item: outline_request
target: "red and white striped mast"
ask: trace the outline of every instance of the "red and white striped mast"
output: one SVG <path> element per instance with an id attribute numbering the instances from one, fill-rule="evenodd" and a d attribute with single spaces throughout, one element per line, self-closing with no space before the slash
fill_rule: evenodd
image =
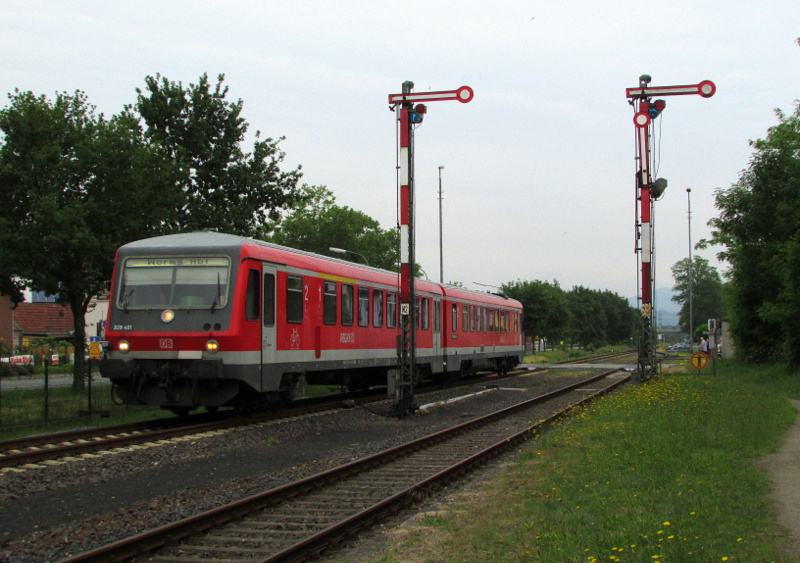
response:
<path id="1" fill-rule="evenodd" d="M 416 317 L 414 275 L 415 266 L 414 215 L 414 157 L 413 140 L 414 126 L 421 123 L 427 110 L 425 104 L 414 102 L 425 102 L 455 100 L 466 104 L 475 96 L 473 90 L 467 86 L 462 86 L 456 90 L 418 93 L 411 93 L 414 85 L 410 80 L 402 83 L 402 93 L 389 95 L 390 110 L 395 111 L 398 107 L 399 133 L 400 234 L 401 256 L 400 297 L 401 331 L 399 347 L 400 373 L 398 388 L 399 394 L 398 414 L 402 417 L 413 411 L 413 394 L 416 381 Z"/>
<path id="2" fill-rule="evenodd" d="M 654 201 L 660 198 L 666 186 L 666 180 L 660 179 L 653 180 L 651 175 L 650 146 L 650 137 L 652 133 L 653 121 L 667 105 L 664 100 L 651 100 L 652 96 L 697 95 L 708 98 L 714 95 L 716 88 L 713 82 L 707 80 L 694 85 L 667 86 L 655 87 L 648 86 L 652 78 L 648 75 L 641 75 L 638 88 L 626 88 L 626 96 L 636 111 L 633 121 L 636 127 L 638 168 L 636 178 L 636 188 L 639 205 L 638 210 L 636 252 L 641 252 L 641 268 L 640 273 L 642 330 L 639 347 L 639 369 L 636 379 L 640 381 L 650 378 L 655 372 L 655 341 L 652 323 L 653 305 L 652 301 L 654 278 L 652 267 L 654 244 L 652 224 L 652 214 Z"/>

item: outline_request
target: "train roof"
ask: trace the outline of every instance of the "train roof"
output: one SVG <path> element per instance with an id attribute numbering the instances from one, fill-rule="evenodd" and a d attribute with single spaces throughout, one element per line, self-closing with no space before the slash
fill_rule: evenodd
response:
<path id="1" fill-rule="evenodd" d="M 188 250 L 207 249 L 239 255 L 243 247 L 254 246 L 272 250 L 282 254 L 305 257 L 310 260 L 321 260 L 364 272 L 370 272 L 374 274 L 398 277 L 398 273 L 374 267 L 284 246 L 243 236 L 204 230 L 191 232 L 157 236 L 128 243 L 119 248 L 120 256 L 125 256 L 131 251 L 138 252 L 153 252 L 159 254 L 167 254 L 184 252 Z M 429 291 L 435 288 L 445 297 L 478 300 L 490 304 L 521 307 L 519 302 L 501 295 L 467 289 L 449 285 L 444 285 L 428 280 L 417 278 L 416 283 L 429 286 Z"/>

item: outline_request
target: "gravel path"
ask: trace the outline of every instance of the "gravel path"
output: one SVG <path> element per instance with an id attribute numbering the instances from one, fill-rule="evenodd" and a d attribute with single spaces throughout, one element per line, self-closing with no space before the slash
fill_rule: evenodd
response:
<path id="1" fill-rule="evenodd" d="M 765 470 L 772 484 L 772 495 L 776 508 L 779 524 L 790 532 L 790 536 L 787 540 L 788 549 L 791 553 L 800 554 L 800 416 L 798 416 L 794 424 L 787 432 L 778 451 L 760 460 L 760 464 Z M 794 400 L 792 402 L 796 409 L 800 410 L 800 401 Z"/>
<path id="2" fill-rule="evenodd" d="M 0 513 L 4 514 L 0 531 L 0 562 L 40 562 L 56 560 L 278 486 L 439 430 L 564 385 L 567 381 L 585 377 L 589 374 L 538 373 L 503 381 L 503 385 L 527 391 L 495 390 L 402 420 L 386 417 L 393 404 L 374 407 L 371 411 L 361 408 L 225 432 L 217 435 L 113 454 L 0 476 Z M 439 401 L 483 389 L 476 386 L 418 397 L 418 403 Z"/>

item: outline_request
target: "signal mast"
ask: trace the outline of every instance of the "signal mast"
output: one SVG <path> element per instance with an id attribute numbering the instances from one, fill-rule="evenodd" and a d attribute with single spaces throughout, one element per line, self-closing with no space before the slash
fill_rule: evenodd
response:
<path id="1" fill-rule="evenodd" d="M 414 126 L 422 123 L 427 110 L 425 104 L 414 102 L 425 102 L 455 100 L 464 103 L 470 102 L 474 96 L 473 90 L 466 85 L 452 91 L 412 93 L 414 82 L 407 81 L 402 84 L 402 93 L 389 95 L 390 110 L 395 111 L 398 107 L 399 134 L 400 233 L 401 257 L 400 301 L 401 329 L 398 354 L 400 362 L 398 389 L 398 415 L 403 418 L 414 409 L 414 386 L 416 382 L 416 318 L 415 275 L 414 172 L 414 157 L 413 140 Z"/>
<path id="2" fill-rule="evenodd" d="M 652 100 L 652 96 L 697 95 L 706 98 L 713 96 L 716 90 L 714 83 L 707 80 L 695 85 L 667 86 L 655 87 L 649 86 L 652 77 L 646 74 L 639 77 L 639 87 L 626 89 L 626 96 L 636 112 L 633 119 L 637 135 L 636 155 L 637 163 L 636 186 L 636 197 L 638 202 L 636 224 L 637 233 L 635 251 L 640 254 L 641 320 L 641 332 L 639 344 L 638 371 L 633 380 L 641 382 L 653 376 L 656 370 L 655 359 L 655 332 L 653 328 L 653 301 L 654 273 L 652 267 L 654 243 L 652 220 L 654 202 L 662 197 L 668 183 L 664 178 L 653 179 L 651 175 L 652 165 L 650 150 L 650 140 L 652 133 L 654 119 L 658 117 L 667 104 L 664 100 Z"/>

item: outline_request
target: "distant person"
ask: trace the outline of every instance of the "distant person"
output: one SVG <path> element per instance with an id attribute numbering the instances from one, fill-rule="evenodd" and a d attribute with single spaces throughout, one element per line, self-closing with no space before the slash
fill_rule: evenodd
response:
<path id="1" fill-rule="evenodd" d="M 709 344 L 707 340 L 703 337 L 701 337 L 700 346 L 700 348 L 703 353 L 708 356 L 709 354 Z"/>

